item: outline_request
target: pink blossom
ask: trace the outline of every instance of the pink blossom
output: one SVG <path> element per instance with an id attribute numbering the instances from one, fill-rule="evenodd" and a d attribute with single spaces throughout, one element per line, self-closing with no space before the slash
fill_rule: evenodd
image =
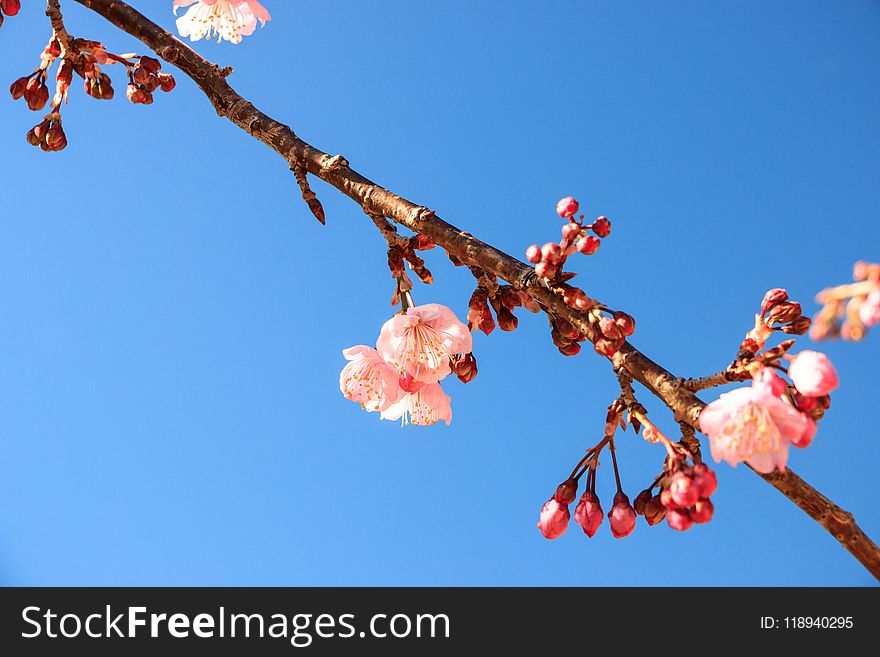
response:
<path id="1" fill-rule="evenodd" d="M 668 509 L 667 514 L 667 521 L 670 527 L 678 531 L 685 531 L 691 528 L 694 522 L 691 518 L 690 514 L 687 509 Z"/>
<path id="2" fill-rule="evenodd" d="M 442 420 L 449 426 L 452 418 L 451 399 L 443 391 L 440 383 L 432 383 L 421 386 L 417 391 L 403 394 L 399 399 L 382 411 L 381 418 L 385 420 L 401 420 L 404 425 L 408 423 L 418 426 L 430 426 Z"/>
<path id="3" fill-rule="evenodd" d="M 401 397 L 403 393 L 398 384 L 398 373 L 386 363 L 375 349 L 364 345 L 359 345 L 343 350 L 343 355 L 349 362 L 343 369 L 340 375 L 340 388 L 344 396 L 349 400 L 361 403 L 363 408 L 368 411 L 384 411 Z"/>
<path id="4" fill-rule="evenodd" d="M 827 356 L 823 353 L 810 350 L 805 350 L 789 357 L 791 361 L 788 373 L 798 392 L 809 397 L 817 397 L 827 395 L 837 387 L 839 382 L 837 373 Z"/>
<path id="5" fill-rule="evenodd" d="M 880 323 L 880 289 L 872 291 L 859 307 L 859 316 L 862 323 L 867 327 L 872 327 Z"/>
<path id="6" fill-rule="evenodd" d="M 788 446 L 790 442 L 800 442 L 812 430 L 808 418 L 773 394 L 769 386 L 757 382 L 754 386 L 740 388 L 724 394 L 703 409 L 700 418 L 700 430 L 710 437 L 711 453 L 716 462 L 727 461 L 732 467 L 743 460 L 760 473 L 769 473 L 776 469 L 784 471 L 788 456 Z"/>
<path id="7" fill-rule="evenodd" d="M 615 496 L 612 508 L 608 515 L 612 533 L 615 538 L 622 538 L 628 536 L 633 530 L 636 524 L 637 514 L 630 504 L 628 497 L 623 492 L 618 492 Z"/>
<path id="8" fill-rule="evenodd" d="M 178 30 L 182 37 L 189 37 L 191 41 L 197 41 L 203 38 L 210 38 L 216 33 L 218 41 L 225 40 L 235 44 L 240 43 L 243 36 L 249 36 L 254 32 L 258 19 L 261 26 L 271 19 L 270 13 L 256 0 L 173 0 L 173 7 L 175 14 L 178 7 L 191 7 L 176 21 Z"/>
<path id="9" fill-rule="evenodd" d="M 542 506 L 537 526 L 545 538 L 550 539 L 554 539 L 559 537 L 564 534 L 567 530 L 570 519 L 570 512 L 568 506 L 559 502 L 553 497 Z"/>
<path id="10" fill-rule="evenodd" d="M 409 308 L 405 314 L 396 315 L 383 325 L 376 346 L 382 357 L 400 371 L 408 373 L 413 379 L 426 383 L 436 383 L 451 372 L 450 356 L 461 353 L 470 353 L 472 349 L 472 338 L 467 326 L 460 321 L 449 307 L 438 304 L 426 304 Z"/>
<path id="11" fill-rule="evenodd" d="M 579 208 L 579 203 L 570 195 L 559 200 L 556 206 L 557 213 L 560 217 L 569 218 L 573 217 L 577 212 Z"/>
<path id="12" fill-rule="evenodd" d="M 576 507 L 574 516 L 575 520 L 582 528 L 584 532 L 588 537 L 592 538 L 597 531 L 603 520 L 603 511 L 601 507 L 600 501 L 594 493 L 587 491 L 581 497 Z"/>

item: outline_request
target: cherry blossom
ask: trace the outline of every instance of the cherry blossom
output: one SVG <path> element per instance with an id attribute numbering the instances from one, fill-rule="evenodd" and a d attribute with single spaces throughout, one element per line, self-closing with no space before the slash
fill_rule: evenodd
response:
<path id="1" fill-rule="evenodd" d="M 176 20 L 178 31 L 182 37 L 188 37 L 192 41 L 197 41 L 203 38 L 210 38 L 216 34 L 219 41 L 224 40 L 234 44 L 240 43 L 243 37 L 251 35 L 254 31 L 258 20 L 262 26 L 271 19 L 270 13 L 256 0 L 173 0 L 173 6 L 175 13 L 179 7 L 189 7 L 183 15 Z"/>
<path id="2" fill-rule="evenodd" d="M 444 420 L 448 426 L 452 420 L 451 399 L 444 392 L 439 382 L 419 386 L 415 392 L 406 393 L 398 400 L 382 411 L 381 418 L 385 420 L 401 420 L 403 424 L 412 424 L 418 426 L 429 426 Z"/>
<path id="3" fill-rule="evenodd" d="M 398 384 L 398 373 L 386 363 L 375 349 L 364 345 L 358 345 L 342 351 L 346 359 L 350 361 L 343 369 L 340 375 L 340 389 L 347 399 L 360 403 L 364 409 L 370 412 L 386 410 L 404 394 Z"/>

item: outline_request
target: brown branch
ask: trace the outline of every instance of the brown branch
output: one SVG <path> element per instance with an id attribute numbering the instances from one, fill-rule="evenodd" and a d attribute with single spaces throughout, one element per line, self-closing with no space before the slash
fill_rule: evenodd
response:
<path id="1" fill-rule="evenodd" d="M 344 193 L 369 212 L 379 214 L 426 236 L 445 249 L 451 258 L 493 274 L 533 297 L 556 315 L 569 321 L 592 341 L 598 338 L 586 312 L 577 311 L 566 305 L 561 297 L 548 289 L 529 266 L 439 218 L 428 208 L 416 204 L 374 183 L 351 168 L 345 158 L 327 154 L 300 139 L 291 128 L 269 117 L 234 91 L 226 81 L 227 72 L 203 57 L 121 0 L 76 0 L 149 46 L 163 59 L 179 68 L 197 83 L 217 112 L 275 151 L 288 162 L 296 164 Z M 859 528 L 851 514 L 841 509 L 790 470 L 782 474 L 762 475 L 765 480 L 784 494 L 827 530 L 876 577 L 880 580 L 880 550 Z M 611 359 L 615 369 L 622 368 L 664 402 L 673 412 L 676 420 L 697 428 L 699 415 L 705 404 L 675 376 L 627 343 Z"/>
<path id="2" fill-rule="evenodd" d="M 46 15 L 50 20 L 53 31 L 54 37 L 59 43 L 61 50 L 61 55 L 64 56 L 71 49 L 72 37 L 67 31 L 64 23 L 59 0 L 47 0 L 47 4 Z"/>

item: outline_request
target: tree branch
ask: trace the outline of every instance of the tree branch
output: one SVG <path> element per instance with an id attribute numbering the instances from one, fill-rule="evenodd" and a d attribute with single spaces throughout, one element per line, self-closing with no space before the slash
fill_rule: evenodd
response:
<path id="1" fill-rule="evenodd" d="M 194 80 L 205 94 L 219 115 L 226 118 L 282 156 L 291 167 L 299 167 L 320 178 L 351 198 L 369 213 L 381 215 L 428 237 L 464 264 L 493 274 L 530 295 L 558 316 L 567 320 L 593 341 L 599 338 L 586 312 L 577 311 L 565 304 L 561 296 L 549 290 L 531 267 L 439 218 L 433 211 L 410 201 L 374 183 L 353 169 L 342 156 L 331 156 L 300 139 L 289 126 L 272 119 L 234 91 L 225 79 L 231 72 L 212 63 L 121 0 L 75 0 L 149 46 L 158 56 L 177 67 Z M 830 533 L 876 577 L 880 580 L 880 549 L 857 525 L 852 515 L 836 505 L 790 470 L 760 476 L 796 504 Z M 698 429 L 698 418 L 705 404 L 675 376 L 627 343 L 610 359 L 616 370 L 621 368 L 663 401 L 672 411 L 677 421 Z"/>

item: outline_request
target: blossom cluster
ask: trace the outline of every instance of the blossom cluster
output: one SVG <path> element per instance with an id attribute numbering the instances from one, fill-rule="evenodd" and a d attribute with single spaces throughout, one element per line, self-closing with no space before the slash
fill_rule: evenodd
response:
<path id="1" fill-rule="evenodd" d="M 177 85 L 172 74 L 160 73 L 161 63 L 153 58 L 131 54 L 122 56 L 108 52 L 100 42 L 83 39 L 71 39 L 69 50 L 63 51 L 59 41 L 53 38 L 43 50 L 39 67 L 33 72 L 14 81 L 10 87 L 10 94 L 14 100 L 23 99 L 31 111 L 40 111 L 50 104 L 50 110 L 43 120 L 27 133 L 27 142 L 48 152 L 63 150 L 67 145 L 67 138 L 62 126 L 61 105 L 68 101 L 69 90 L 75 72 L 82 79 L 85 93 L 91 97 L 100 100 L 111 100 L 115 94 L 110 77 L 102 70 L 101 66 L 121 63 L 126 67 L 129 79 L 127 97 L 132 103 L 152 104 L 152 91 L 160 88 L 164 91 L 170 91 Z M 50 102 L 50 92 L 47 83 L 50 67 L 59 59 L 55 80 L 55 93 Z"/>
<path id="2" fill-rule="evenodd" d="M 20 0 L 0 0 L 0 27 L 2 27 L 4 20 L 4 16 L 8 16 L 11 17 L 17 15 L 21 7 Z"/>
<path id="3" fill-rule="evenodd" d="M 172 7 L 175 13 L 182 7 L 190 7 L 176 21 L 179 34 L 195 42 L 203 38 L 209 39 L 216 35 L 218 42 L 224 40 L 234 44 L 240 43 L 243 37 L 251 35 L 255 30 L 257 22 L 262 26 L 271 19 L 269 12 L 256 0 L 174 0 Z"/>
<path id="4" fill-rule="evenodd" d="M 340 389 L 346 398 L 361 404 L 367 412 L 380 412 L 381 419 L 396 420 L 422 426 L 432 425 L 442 420 L 449 424 L 452 416 L 451 401 L 442 389 L 440 381 L 453 372 L 465 384 L 477 374 L 476 361 L 472 353 L 472 338 L 469 330 L 448 307 L 437 303 L 411 307 L 391 318 L 382 326 L 375 348 L 360 344 L 342 352 L 349 362 L 340 373 Z"/>

